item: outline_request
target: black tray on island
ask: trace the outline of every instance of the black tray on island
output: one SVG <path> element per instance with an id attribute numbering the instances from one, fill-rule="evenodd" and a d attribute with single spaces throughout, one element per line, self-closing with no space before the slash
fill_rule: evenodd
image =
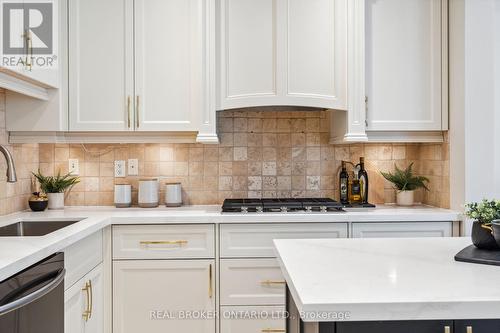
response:
<path id="1" fill-rule="evenodd" d="M 455 260 L 461 262 L 465 262 L 470 263 L 491 265 L 500 266 L 500 250 L 486 250 L 478 249 L 475 245 L 470 245 L 462 250 L 455 256 Z"/>

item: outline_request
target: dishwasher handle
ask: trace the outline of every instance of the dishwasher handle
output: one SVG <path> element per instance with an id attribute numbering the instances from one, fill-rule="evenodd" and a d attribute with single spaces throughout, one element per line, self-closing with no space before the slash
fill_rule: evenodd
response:
<path id="1" fill-rule="evenodd" d="M 33 302 L 48 294 L 63 282 L 66 271 L 65 269 L 59 269 L 59 270 L 49 273 L 22 286 L 9 295 L 4 298 L 2 303 L 9 299 L 14 299 L 13 301 L 0 305 L 0 316 L 20 308 Z M 50 283 L 35 291 L 25 296 L 18 299 L 15 299 L 17 296 L 21 295 L 28 290 L 32 289 L 48 281 L 50 281 Z"/>

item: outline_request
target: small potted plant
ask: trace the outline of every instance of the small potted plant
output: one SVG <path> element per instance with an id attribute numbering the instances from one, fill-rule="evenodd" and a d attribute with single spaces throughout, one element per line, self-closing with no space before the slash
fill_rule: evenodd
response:
<path id="1" fill-rule="evenodd" d="M 39 181 L 41 190 L 47 195 L 48 199 L 48 209 L 64 209 L 64 192 L 68 189 L 80 182 L 78 177 L 73 176 L 69 173 L 65 175 L 61 175 L 59 171 L 57 176 L 45 176 L 41 174 L 40 169 L 37 173 L 33 173 L 34 177 Z"/>
<path id="2" fill-rule="evenodd" d="M 473 202 L 465 205 L 465 215 L 469 218 L 473 220 L 472 233 L 471 235 L 473 244 L 480 249 L 493 250 L 500 249 L 492 233 L 492 221 L 500 219 L 500 200 L 484 200 L 480 202 Z"/>
<path id="3" fill-rule="evenodd" d="M 426 183 L 428 183 L 429 179 L 423 176 L 415 176 L 413 173 L 413 163 L 411 163 L 405 170 L 399 169 L 396 165 L 394 173 L 389 173 L 381 172 L 382 176 L 387 180 L 392 183 L 397 191 L 397 204 L 401 206 L 410 206 L 414 204 L 414 191 L 420 188 L 425 188 L 423 189 L 428 190 Z"/>

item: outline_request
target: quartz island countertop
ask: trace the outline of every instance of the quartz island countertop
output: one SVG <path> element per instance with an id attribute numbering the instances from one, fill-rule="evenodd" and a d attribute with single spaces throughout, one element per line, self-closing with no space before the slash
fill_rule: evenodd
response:
<path id="1" fill-rule="evenodd" d="M 344 320 L 355 321 L 427 320 L 438 319 L 500 319 L 500 289 L 497 284 L 500 279 L 500 267 L 459 262 L 454 261 L 455 254 L 472 243 L 470 238 L 408 238 L 406 239 L 337 239 L 275 240 L 276 252 L 291 295 L 304 321 L 327 321 L 339 313 L 348 314 Z"/>
<path id="2" fill-rule="evenodd" d="M 81 221 L 47 235 L 39 237 L 0 237 L 0 282 L 52 254 L 108 226 L 118 224 L 197 224 L 252 223 L 330 223 L 377 222 L 420 222 L 457 221 L 461 220 L 461 215 L 454 211 L 426 206 L 419 206 L 408 208 L 403 208 L 387 205 L 378 206 L 373 209 L 356 209 L 341 213 L 250 213 L 246 214 L 238 213 L 221 213 L 221 206 L 187 206 L 176 208 L 169 208 L 161 207 L 148 209 L 134 208 L 119 209 L 112 207 L 68 207 L 62 210 L 39 212 L 22 212 L 0 217 L 0 227 L 20 221 L 68 220 L 81 219 Z"/>

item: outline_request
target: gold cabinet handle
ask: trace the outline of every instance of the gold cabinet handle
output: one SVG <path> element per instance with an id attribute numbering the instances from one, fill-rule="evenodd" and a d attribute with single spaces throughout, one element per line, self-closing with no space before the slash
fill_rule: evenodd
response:
<path id="1" fill-rule="evenodd" d="M 211 298 L 213 297 L 212 280 L 212 264 L 209 264 L 209 281 L 208 292 L 209 298 Z"/>
<path id="2" fill-rule="evenodd" d="M 136 97 L 136 128 L 139 128 L 140 124 L 140 112 L 139 114 L 140 106 L 140 98 L 138 94 Z"/>
<path id="3" fill-rule="evenodd" d="M 466 329 L 466 333 L 473 333 L 473 329 L 472 326 L 467 326 Z"/>
<path id="4" fill-rule="evenodd" d="M 140 245 L 145 245 L 143 246 L 152 245 L 177 245 L 182 246 L 188 243 L 188 241 L 186 240 L 174 240 L 172 241 L 140 241 Z"/>
<path id="5" fill-rule="evenodd" d="M 89 291 L 90 297 L 89 314 L 89 320 L 92 316 L 93 310 L 93 289 L 92 284 L 90 279 L 88 282 L 89 286 L 90 292 Z"/>
<path id="6" fill-rule="evenodd" d="M 90 288 L 91 290 L 91 284 L 89 280 L 81 290 L 86 292 L 86 309 L 83 313 L 82 316 L 85 321 L 87 321 L 90 319 L 91 315 L 91 301 L 92 303 Z"/>
<path id="7" fill-rule="evenodd" d="M 131 126 L 131 96 L 128 96 L 127 99 L 127 113 L 128 127 L 130 130 Z"/>
<path id="8" fill-rule="evenodd" d="M 287 331 L 284 329 L 277 329 L 265 328 L 267 329 L 262 329 L 261 332 L 264 333 L 284 333 Z"/>
<path id="9" fill-rule="evenodd" d="M 451 333 L 451 327 L 449 326 L 445 326 L 444 329 L 444 333 Z"/>
<path id="10" fill-rule="evenodd" d="M 31 71 L 32 69 L 32 56 L 33 52 L 32 43 L 32 39 L 30 31 L 27 29 L 24 34 L 23 36 L 25 39 L 27 50 L 26 54 L 26 58 L 25 67 L 29 70 Z"/>
<path id="11" fill-rule="evenodd" d="M 286 284 L 286 281 L 282 280 L 266 280 L 259 282 L 263 285 L 278 285 L 276 284 L 282 285 Z"/>

